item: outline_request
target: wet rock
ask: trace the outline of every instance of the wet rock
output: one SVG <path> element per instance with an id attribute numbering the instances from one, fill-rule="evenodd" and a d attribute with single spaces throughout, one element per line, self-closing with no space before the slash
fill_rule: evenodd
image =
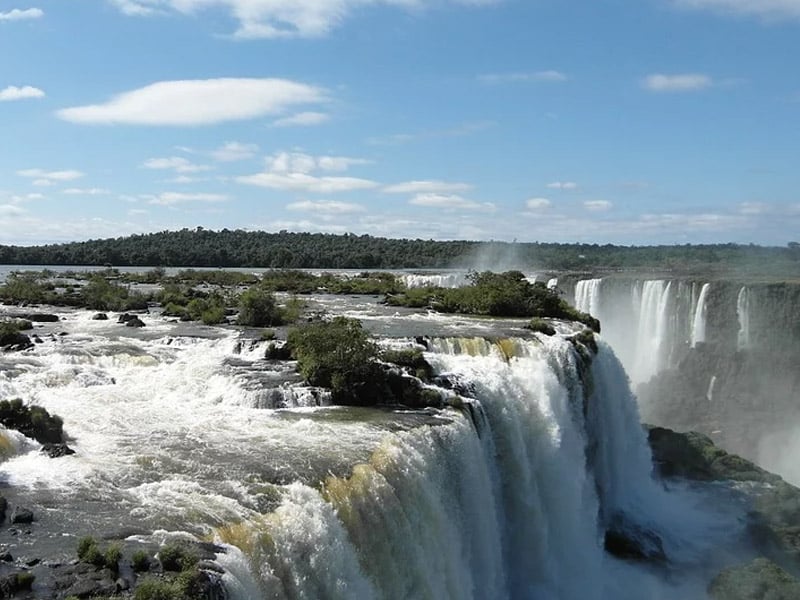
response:
<path id="1" fill-rule="evenodd" d="M 4 521 L 6 516 L 6 513 L 8 505 L 7 500 L 2 496 L 0 496 L 0 522 Z"/>
<path id="2" fill-rule="evenodd" d="M 133 317 L 125 322 L 125 325 L 128 327 L 138 328 L 145 327 L 145 323 L 137 316 L 133 316 Z"/>
<path id="3" fill-rule="evenodd" d="M 710 597 L 714 600 L 795 600 L 800 597 L 800 582 L 795 578 L 775 564 L 764 558 L 759 558 L 748 564 L 723 570 L 711 583 L 708 590 Z"/>
<path id="4" fill-rule="evenodd" d="M 20 507 L 15 507 L 11 514 L 10 518 L 10 522 L 14 524 L 29 524 L 33 522 L 34 516 L 32 512 L 28 509 Z"/>
<path id="5" fill-rule="evenodd" d="M 127 323 L 127 322 L 132 319 L 137 317 L 136 316 L 129 313 L 123 313 L 118 316 L 117 322 L 121 324 Z"/>
<path id="6" fill-rule="evenodd" d="M 117 591 L 116 586 L 117 578 L 109 569 L 98 569 L 93 565 L 85 563 L 79 563 L 74 565 L 69 565 L 55 569 L 52 576 L 52 585 L 55 592 L 54 597 L 63 598 L 73 596 L 77 598 L 105 597 L 113 595 Z"/>
<path id="7" fill-rule="evenodd" d="M 666 428 L 649 426 L 648 439 L 653 455 L 655 465 L 660 475 L 666 477 L 681 477 L 704 481 L 724 480 L 751 481 L 770 483 L 777 483 L 781 481 L 780 477 L 766 471 L 749 461 L 718 448 L 708 436 L 695 432 L 679 433 Z"/>
<path id="8" fill-rule="evenodd" d="M 51 458 L 57 458 L 70 455 L 75 454 L 75 451 L 68 447 L 66 443 L 47 443 L 42 446 L 41 452 L 48 455 Z"/>
<path id="9" fill-rule="evenodd" d="M 604 547 L 607 552 L 621 559 L 637 561 L 652 561 L 663 562 L 667 560 L 662 541 L 658 534 L 633 522 L 623 515 L 617 515 L 612 520 L 605 534 Z"/>
<path id="10" fill-rule="evenodd" d="M 24 571 L 18 572 L 0 577 L 0 598 L 13 598 L 21 591 L 30 590 L 34 579 L 33 575 Z"/>
<path id="11" fill-rule="evenodd" d="M 7 332 L 9 333 L 0 334 L 0 347 L 4 351 L 9 352 L 26 350 L 33 347 L 33 343 L 28 336 L 19 332 Z"/>
<path id="12" fill-rule="evenodd" d="M 37 335 L 35 334 L 31 336 L 32 341 L 36 344 L 40 344 L 44 343 L 43 340 Z"/>
<path id="13" fill-rule="evenodd" d="M 97 313 L 93 315 L 92 320 L 104 320 L 102 321 L 108 320 L 108 315 L 105 313 L 100 312 L 102 313 Z"/>
<path id="14" fill-rule="evenodd" d="M 3 562 L 10 563 L 14 561 L 13 556 L 8 550 L 3 550 L 0 554 L 0 562 Z"/>

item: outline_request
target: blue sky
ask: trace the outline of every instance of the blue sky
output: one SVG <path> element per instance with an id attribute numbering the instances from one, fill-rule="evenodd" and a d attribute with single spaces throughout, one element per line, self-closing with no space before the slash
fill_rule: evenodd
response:
<path id="1" fill-rule="evenodd" d="M 784 245 L 800 232 L 800 31 L 800 0 L 257 0 L 0 0 L 0 243 L 28 244 L 116 236 L 184 227 L 343 232 L 394 237 L 642 244 L 729 242 Z"/>

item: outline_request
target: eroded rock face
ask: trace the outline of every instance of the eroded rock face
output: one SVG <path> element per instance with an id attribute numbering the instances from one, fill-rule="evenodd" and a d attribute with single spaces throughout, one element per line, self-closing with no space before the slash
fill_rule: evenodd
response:
<path id="1" fill-rule="evenodd" d="M 800 596 L 800 582 L 773 562 L 763 558 L 759 558 L 748 564 L 723 570 L 711 583 L 708 590 L 712 600 L 797 600 Z"/>
<path id="2" fill-rule="evenodd" d="M 659 535 L 653 531 L 639 525 L 626 518 L 625 515 L 619 514 L 613 517 L 606 531 L 604 539 L 604 547 L 607 552 L 621 559 L 639 561 L 652 561 L 663 562 L 667 560 L 662 541 Z"/>

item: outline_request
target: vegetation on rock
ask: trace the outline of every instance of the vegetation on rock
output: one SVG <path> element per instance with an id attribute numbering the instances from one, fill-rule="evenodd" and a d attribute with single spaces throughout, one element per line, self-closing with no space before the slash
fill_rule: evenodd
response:
<path id="1" fill-rule="evenodd" d="M 0 400 L 0 424 L 8 428 L 17 430 L 42 444 L 63 442 L 63 422 L 61 418 L 55 415 L 50 415 L 47 410 L 39 406 L 24 406 L 21 399 Z"/>
<path id="2" fill-rule="evenodd" d="M 435 287 L 411 289 L 399 294 L 386 296 L 386 303 L 393 306 L 405 306 L 415 308 L 431 308 L 441 312 L 504 317 L 545 317 L 570 320 L 582 322 L 595 331 L 600 332 L 600 322 L 590 315 L 578 311 L 571 306 L 553 290 L 549 289 L 542 282 L 530 283 L 521 271 L 508 271 L 504 273 L 486 272 L 470 274 L 470 285 L 457 288 L 439 288 Z"/>

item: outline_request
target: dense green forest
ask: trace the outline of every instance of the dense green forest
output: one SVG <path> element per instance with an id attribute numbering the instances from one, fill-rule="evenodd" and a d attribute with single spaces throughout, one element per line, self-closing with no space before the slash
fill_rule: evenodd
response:
<path id="1" fill-rule="evenodd" d="M 785 247 L 768 247 L 732 244 L 628 247 L 624 246 L 585 244 L 521 243 L 390 239 L 368 236 L 279 232 L 275 233 L 229 230 L 213 231 L 199 228 L 170 231 L 109 239 L 26 247 L 22 246 L 0 246 L 0 264 L 23 265 L 87 265 L 221 267 L 324 268 L 497 268 L 580 269 L 657 268 L 668 270 L 702 267 L 726 271 L 734 268 L 756 273 L 765 269 L 786 274 L 800 272 L 800 244 L 792 243 Z"/>

